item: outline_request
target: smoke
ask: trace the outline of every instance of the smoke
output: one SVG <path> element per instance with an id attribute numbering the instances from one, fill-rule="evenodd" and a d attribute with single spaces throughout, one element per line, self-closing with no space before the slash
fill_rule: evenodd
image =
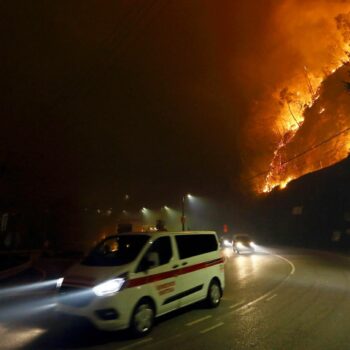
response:
<path id="1" fill-rule="evenodd" d="M 304 174 L 332 164 L 346 157 L 349 149 L 347 142 L 349 135 L 343 132 L 338 138 L 335 135 L 350 126 L 347 110 L 350 102 L 344 86 L 346 80 L 347 68 L 341 68 L 348 60 L 350 33 L 350 1 L 339 0 L 325 1 L 286 0 L 275 4 L 269 3 L 268 11 L 261 11 L 261 15 L 265 14 L 260 25 L 261 32 L 254 37 L 254 49 L 245 51 L 234 60 L 241 87 L 251 99 L 250 113 L 245 123 L 241 141 L 245 150 L 244 159 L 248 160 L 245 165 L 244 176 L 253 179 L 254 190 L 262 191 L 264 187 L 270 190 L 274 187 Z"/>

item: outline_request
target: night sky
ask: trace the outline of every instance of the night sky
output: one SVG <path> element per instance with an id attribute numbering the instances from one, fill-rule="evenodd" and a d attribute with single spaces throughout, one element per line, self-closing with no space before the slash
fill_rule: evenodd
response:
<path id="1" fill-rule="evenodd" d="M 103 1 L 93 0 L 27 2 L 23 1 L 0 1 L 0 75 L 1 136 L 0 141 L 0 191 L 14 200 L 49 202 L 68 197 L 81 206 L 110 207 L 126 193 L 146 204 L 176 201 L 185 193 L 190 192 L 219 200 L 224 197 L 233 201 L 239 194 L 251 192 L 253 186 L 248 180 L 252 175 L 266 171 L 276 145 L 276 137 L 273 133 L 274 114 L 269 112 L 262 116 L 258 109 L 270 103 L 269 97 L 307 66 L 312 70 L 314 64 L 329 61 L 330 45 L 345 40 L 348 28 L 337 28 L 335 17 L 350 8 L 349 1 L 340 0 L 330 1 L 295 0 L 257 2 L 253 0 L 243 2 L 224 0 L 218 1 L 206 0 L 133 0 Z M 271 104 L 264 111 L 274 110 L 275 105 Z M 326 38 L 321 46 L 316 38 Z"/>
<path id="2" fill-rule="evenodd" d="M 231 31 L 236 37 L 229 38 L 227 29 L 238 16 L 235 6 L 223 0 L 219 10 L 213 1 L 84 1 L 49 1 L 2 1 L 0 5 L 1 21 L 1 135 L 0 160 L 5 178 L 23 197 L 46 200 L 70 195 L 82 203 L 97 202 L 107 206 L 123 193 L 162 200 L 175 197 L 187 192 L 204 193 L 215 195 L 236 191 L 240 175 L 240 158 L 238 145 L 239 129 L 244 120 L 245 102 L 230 65 L 241 35 L 232 25 Z"/>

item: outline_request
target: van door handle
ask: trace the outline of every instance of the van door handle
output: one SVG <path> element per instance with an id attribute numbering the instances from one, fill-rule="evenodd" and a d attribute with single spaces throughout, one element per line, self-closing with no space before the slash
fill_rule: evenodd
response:
<path id="1" fill-rule="evenodd" d="M 177 265 L 173 265 L 172 269 L 173 268 L 177 268 L 179 266 Z"/>
<path id="2" fill-rule="evenodd" d="M 183 266 L 187 265 L 189 263 L 187 262 L 183 262 L 182 265 Z"/>

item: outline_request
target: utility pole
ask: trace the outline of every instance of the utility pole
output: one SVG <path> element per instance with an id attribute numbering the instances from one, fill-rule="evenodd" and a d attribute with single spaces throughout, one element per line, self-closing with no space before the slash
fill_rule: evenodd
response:
<path id="1" fill-rule="evenodd" d="M 182 226 L 182 231 L 185 231 L 185 223 L 186 219 L 185 214 L 185 195 L 183 195 L 182 198 L 182 214 L 181 218 Z"/>

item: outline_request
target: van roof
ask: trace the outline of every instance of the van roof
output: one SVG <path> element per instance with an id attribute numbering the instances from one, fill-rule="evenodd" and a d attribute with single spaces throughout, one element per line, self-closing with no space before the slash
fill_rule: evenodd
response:
<path id="1" fill-rule="evenodd" d="M 143 232 L 126 232 L 118 234 L 119 235 L 140 235 L 147 234 L 151 235 L 164 234 L 205 234 L 216 234 L 216 232 L 214 231 L 147 231 Z"/>

